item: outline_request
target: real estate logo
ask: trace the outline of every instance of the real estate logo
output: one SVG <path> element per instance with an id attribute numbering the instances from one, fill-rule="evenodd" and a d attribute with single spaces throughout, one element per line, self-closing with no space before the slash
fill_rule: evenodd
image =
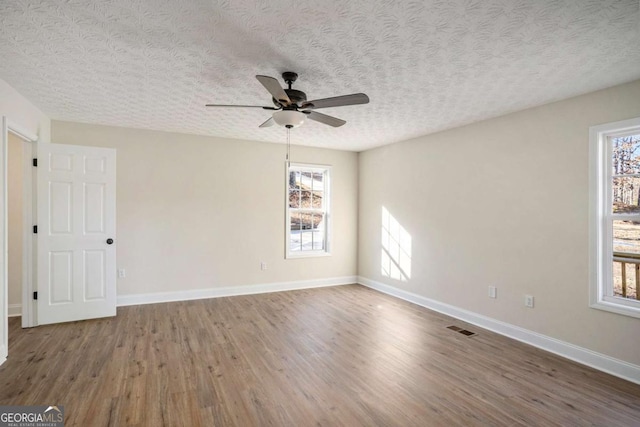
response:
<path id="1" fill-rule="evenodd" d="M 0 427 L 64 427 L 64 407 L 58 405 L 46 406 L 0 406 Z"/>

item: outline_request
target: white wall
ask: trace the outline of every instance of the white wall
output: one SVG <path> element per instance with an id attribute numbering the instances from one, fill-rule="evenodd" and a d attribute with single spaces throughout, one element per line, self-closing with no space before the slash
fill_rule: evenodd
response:
<path id="1" fill-rule="evenodd" d="M 162 132 L 52 121 L 52 142 L 59 143 L 112 147 L 117 149 L 117 250 L 118 267 L 126 269 L 127 278 L 118 280 L 118 296 L 178 291 L 352 276 L 357 275 L 357 153 L 292 146 L 292 161 L 333 165 L 332 185 L 333 233 L 332 256 L 306 259 L 285 259 L 285 145 Z M 260 261 L 267 262 L 268 270 L 260 270 Z"/>
<path id="2" fill-rule="evenodd" d="M 412 140 L 360 153 L 359 220 L 359 275 L 369 279 L 505 322 L 635 364 L 640 366 L 640 344 L 632 336 L 640 327 L 640 320 L 589 308 L 588 222 L 589 214 L 588 157 L 589 126 L 640 116 L 640 80 L 628 84 Z M 407 281 L 394 280 L 381 274 L 381 211 L 384 206 L 411 237 L 411 274 Z M 535 309 L 524 308 L 523 294 L 534 295 Z M 488 299 L 488 285 L 498 286 L 498 299 Z"/>
<path id="3" fill-rule="evenodd" d="M 41 110 L 20 94 L 5 81 L 0 78 L 0 116 L 6 116 L 14 124 L 34 135 L 38 136 L 40 141 L 45 142 L 50 142 L 50 120 Z"/>
<path id="4" fill-rule="evenodd" d="M 21 314 L 18 306 L 22 305 L 22 267 L 23 255 L 22 251 L 23 247 L 23 173 L 23 144 L 27 144 L 15 135 L 11 134 L 9 136 L 7 171 L 8 181 L 8 202 L 7 204 L 8 214 L 8 293 L 9 315 Z"/>

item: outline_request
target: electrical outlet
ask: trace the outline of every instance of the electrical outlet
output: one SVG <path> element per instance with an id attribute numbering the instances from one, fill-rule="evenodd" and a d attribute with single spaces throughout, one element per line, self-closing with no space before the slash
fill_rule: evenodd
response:
<path id="1" fill-rule="evenodd" d="M 261 270 L 267 270 L 267 263 L 265 262 L 261 262 L 260 267 L 261 265 Z"/>
<path id="2" fill-rule="evenodd" d="M 530 295 L 525 295 L 525 306 L 529 308 L 533 308 L 534 306 L 534 297 Z"/>
<path id="3" fill-rule="evenodd" d="M 488 296 L 491 298 L 497 298 L 497 287 L 493 286 L 489 286 L 488 289 Z"/>
<path id="4" fill-rule="evenodd" d="M 118 269 L 118 278 L 124 278 L 126 277 L 126 273 L 125 269 Z"/>

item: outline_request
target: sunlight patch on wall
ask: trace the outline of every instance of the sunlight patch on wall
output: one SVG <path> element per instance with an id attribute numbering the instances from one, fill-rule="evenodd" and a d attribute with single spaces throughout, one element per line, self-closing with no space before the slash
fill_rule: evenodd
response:
<path id="1" fill-rule="evenodd" d="M 388 211 L 383 205 L 382 210 L 381 243 L 382 245 L 381 254 L 381 274 L 386 277 L 401 281 L 407 281 L 411 276 L 411 236 Z"/>

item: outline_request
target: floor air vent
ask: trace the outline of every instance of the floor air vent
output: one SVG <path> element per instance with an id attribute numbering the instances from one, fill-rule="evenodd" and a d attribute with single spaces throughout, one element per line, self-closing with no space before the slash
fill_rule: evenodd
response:
<path id="1" fill-rule="evenodd" d="M 475 333 L 470 331 L 456 326 L 451 325 L 453 326 L 448 326 L 447 328 L 462 334 L 466 336 L 472 336 L 477 334 Z"/>

